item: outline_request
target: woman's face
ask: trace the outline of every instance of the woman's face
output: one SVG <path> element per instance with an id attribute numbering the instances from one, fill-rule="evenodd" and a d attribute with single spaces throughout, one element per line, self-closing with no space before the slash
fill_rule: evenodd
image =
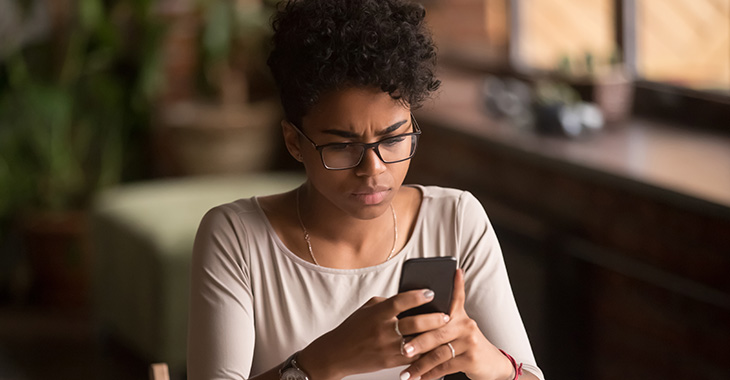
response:
<path id="1" fill-rule="evenodd" d="M 327 209 L 334 210 L 338 209 L 349 215 L 362 219 L 374 218 L 387 211 L 392 200 L 399 190 L 408 171 L 410 160 L 388 164 L 384 163 L 371 148 L 366 150 L 359 165 L 351 169 L 339 170 L 327 170 L 322 163 L 319 153 L 311 143 L 289 126 L 284 130 L 289 150 L 296 156 L 300 154 L 307 173 L 309 182 L 314 191 L 309 199 L 323 211 Z M 413 131 L 409 109 L 379 89 L 355 87 L 326 93 L 321 99 L 302 120 L 301 130 L 318 145 L 347 142 L 358 142 L 371 143 L 390 137 Z"/>

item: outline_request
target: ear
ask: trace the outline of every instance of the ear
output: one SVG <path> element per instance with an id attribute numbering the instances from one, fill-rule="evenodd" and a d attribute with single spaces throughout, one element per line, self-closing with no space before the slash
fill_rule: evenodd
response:
<path id="1" fill-rule="evenodd" d="M 282 120 L 281 123 L 284 140 L 287 149 L 291 156 L 296 160 L 300 162 L 303 160 L 299 134 L 291 123 L 286 120 Z"/>

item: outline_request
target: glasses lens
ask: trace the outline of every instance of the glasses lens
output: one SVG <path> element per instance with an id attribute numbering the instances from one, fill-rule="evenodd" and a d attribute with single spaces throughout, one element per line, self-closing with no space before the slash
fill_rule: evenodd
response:
<path id="1" fill-rule="evenodd" d="M 395 136 L 381 141 L 379 145 L 379 152 L 384 162 L 395 162 L 404 160 L 409 158 L 414 154 L 416 145 L 416 135 L 403 135 L 401 136 Z"/>
<path id="2" fill-rule="evenodd" d="M 326 167 L 334 169 L 349 168 L 357 165 L 359 162 L 363 152 L 363 148 L 361 145 L 351 144 L 338 144 L 328 146 L 322 149 L 321 153 L 323 161 Z"/>

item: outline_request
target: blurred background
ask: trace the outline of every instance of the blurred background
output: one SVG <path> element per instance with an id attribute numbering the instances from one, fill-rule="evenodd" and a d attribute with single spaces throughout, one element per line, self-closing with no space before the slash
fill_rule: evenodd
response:
<path id="1" fill-rule="evenodd" d="M 407 182 L 464 188 L 475 194 L 487 209 L 501 242 L 515 294 L 539 364 L 549 379 L 730 378 L 730 217 L 730 0 L 422 0 L 438 47 L 442 91 L 416 114 L 424 133 Z M 189 257 L 197 223 L 208 208 L 234 199 L 290 189 L 302 181 L 303 173 L 281 144 L 279 100 L 266 66 L 275 0 L 0 0 L 0 379 L 145 379 L 150 362 L 168 362 L 174 378 L 183 379 Z"/>

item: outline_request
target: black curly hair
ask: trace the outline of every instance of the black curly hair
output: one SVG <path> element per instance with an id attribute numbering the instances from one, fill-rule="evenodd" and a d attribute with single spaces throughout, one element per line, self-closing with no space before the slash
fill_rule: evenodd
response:
<path id="1" fill-rule="evenodd" d="M 298 124 L 325 92 L 351 86 L 376 87 L 413 108 L 418 108 L 429 95 L 439 87 L 440 81 L 435 78 L 436 54 L 434 43 L 424 22 L 425 10 L 421 5 L 409 3 L 403 0 L 288 0 L 279 4 L 278 11 L 273 19 L 274 34 L 272 51 L 267 61 L 279 89 L 281 100 L 287 119 Z"/>

